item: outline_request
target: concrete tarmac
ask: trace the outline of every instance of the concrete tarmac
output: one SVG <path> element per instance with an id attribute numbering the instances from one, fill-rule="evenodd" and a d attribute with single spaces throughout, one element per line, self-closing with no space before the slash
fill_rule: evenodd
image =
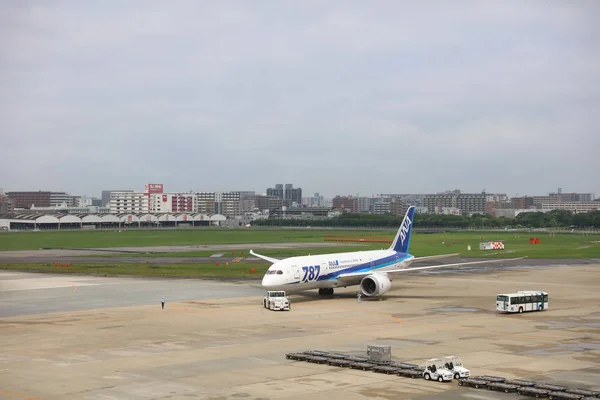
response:
<path id="1" fill-rule="evenodd" d="M 391 345 L 393 359 L 423 365 L 428 358 L 459 354 L 473 375 L 491 375 L 535 380 L 600 391 L 600 264 L 481 269 L 473 271 L 422 273 L 394 278 L 393 288 L 380 299 L 356 299 L 357 288 L 340 289 L 332 298 L 322 298 L 313 292 L 291 296 L 292 311 L 275 313 L 262 308 L 262 290 L 253 283 L 226 283 L 193 279 L 94 278 L 88 277 L 7 272 L 0 274 L 0 373 L 0 399 L 212 399 L 293 400 L 370 399 L 455 400 L 527 399 L 520 396 L 461 387 L 454 382 L 443 384 L 374 373 L 286 360 L 286 352 L 316 349 L 364 355 L 368 344 Z M 551 294 L 548 311 L 511 315 L 497 314 L 494 309 L 496 294 L 520 289 L 545 290 Z M 168 300 L 164 310 L 158 305 L 161 294 Z"/>

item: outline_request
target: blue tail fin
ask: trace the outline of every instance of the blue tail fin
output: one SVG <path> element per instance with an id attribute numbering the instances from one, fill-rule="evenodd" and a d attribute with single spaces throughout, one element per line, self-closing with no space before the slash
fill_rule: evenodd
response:
<path id="1" fill-rule="evenodd" d="M 389 249 L 395 251 L 404 253 L 408 253 L 414 218 L 415 206 L 410 206 L 407 211 L 401 225 L 393 242 Z"/>

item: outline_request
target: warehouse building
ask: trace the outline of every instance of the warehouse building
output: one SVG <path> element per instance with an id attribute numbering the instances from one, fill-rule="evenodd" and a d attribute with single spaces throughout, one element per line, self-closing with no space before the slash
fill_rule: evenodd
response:
<path id="1" fill-rule="evenodd" d="M 138 214 L 132 213 L 110 214 L 100 214 L 32 213 L 27 213 L 0 214 L 0 229 L 5 230 L 50 230 L 73 229 L 147 228 L 182 227 L 221 226 L 226 219 L 224 215 L 217 214 L 175 213 Z"/>

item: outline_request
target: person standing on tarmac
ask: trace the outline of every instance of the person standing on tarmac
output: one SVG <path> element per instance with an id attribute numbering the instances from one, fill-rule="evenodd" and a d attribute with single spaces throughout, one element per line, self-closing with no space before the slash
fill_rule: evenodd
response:
<path id="1" fill-rule="evenodd" d="M 164 310 L 165 301 L 164 297 L 161 297 L 162 310 L 163 308 Z"/>

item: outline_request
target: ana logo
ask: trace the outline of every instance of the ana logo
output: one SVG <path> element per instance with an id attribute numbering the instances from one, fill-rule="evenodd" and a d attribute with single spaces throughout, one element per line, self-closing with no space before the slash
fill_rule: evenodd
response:
<path id="1" fill-rule="evenodd" d="M 406 218 L 403 223 L 400 230 L 400 235 L 401 243 L 404 244 L 404 242 L 408 233 L 409 228 L 412 223 L 412 221 L 408 218 Z"/>

